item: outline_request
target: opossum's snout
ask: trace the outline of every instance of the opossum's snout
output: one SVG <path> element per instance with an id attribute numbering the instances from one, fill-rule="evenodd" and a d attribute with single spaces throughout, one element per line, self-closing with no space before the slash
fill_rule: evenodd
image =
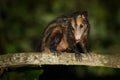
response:
<path id="1" fill-rule="evenodd" d="M 81 38 L 81 34 L 80 31 L 76 31 L 74 35 L 75 35 L 75 38 L 76 42 L 79 42 Z"/>
<path id="2" fill-rule="evenodd" d="M 76 39 L 76 43 L 78 43 L 80 40 L 81 39 Z"/>
<path id="3" fill-rule="evenodd" d="M 74 34 L 76 42 L 79 42 L 80 41 L 85 29 L 81 23 L 80 25 L 76 26 L 74 30 Z"/>

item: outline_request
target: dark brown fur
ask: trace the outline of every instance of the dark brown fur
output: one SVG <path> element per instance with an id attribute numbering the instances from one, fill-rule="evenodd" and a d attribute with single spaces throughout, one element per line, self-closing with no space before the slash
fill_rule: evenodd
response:
<path id="1" fill-rule="evenodd" d="M 37 51 L 44 52 L 49 52 L 47 53 L 54 52 L 59 52 L 64 51 L 68 49 L 70 45 L 71 44 L 67 41 L 69 37 L 68 38 L 69 33 L 68 28 L 69 22 L 68 18 L 64 16 L 65 17 L 62 16 L 57 18 L 55 19 L 57 20 L 55 20 L 48 25 L 42 34 L 40 40 L 39 39 L 40 43 L 39 41 L 39 47 L 38 45 Z M 73 35 L 71 38 L 75 39 L 74 38 Z"/>

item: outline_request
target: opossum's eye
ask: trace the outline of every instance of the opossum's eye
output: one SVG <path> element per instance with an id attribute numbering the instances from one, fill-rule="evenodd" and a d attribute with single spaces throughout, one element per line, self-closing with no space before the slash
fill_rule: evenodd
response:
<path id="1" fill-rule="evenodd" d="M 80 28 L 83 28 L 83 25 L 81 23 Z"/>

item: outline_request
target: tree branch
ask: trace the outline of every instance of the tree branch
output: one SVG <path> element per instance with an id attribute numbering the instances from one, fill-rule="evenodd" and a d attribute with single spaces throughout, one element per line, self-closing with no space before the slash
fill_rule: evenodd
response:
<path id="1" fill-rule="evenodd" d="M 49 53 L 15 53 L 17 54 L 12 54 L 0 55 L 0 68 L 18 67 L 20 67 L 28 65 L 81 65 L 96 66 L 100 66 L 109 67 L 116 68 L 120 68 L 120 55 L 104 55 L 100 54 L 90 53 L 90 55 L 82 54 L 82 56 L 81 61 L 76 61 L 75 56 L 75 54 L 73 53 L 62 53 L 61 55 L 57 56 L 56 57 L 53 53 L 47 54 Z"/>

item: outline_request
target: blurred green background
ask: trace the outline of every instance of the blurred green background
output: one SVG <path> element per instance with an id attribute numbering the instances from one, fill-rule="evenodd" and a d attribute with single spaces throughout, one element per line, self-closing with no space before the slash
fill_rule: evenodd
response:
<path id="1" fill-rule="evenodd" d="M 120 52 L 120 4 L 119 6 L 120 1 L 118 0 L 92 0 L 0 0 L 0 55 L 3 54 L 11 54 L 19 52 L 34 52 L 37 41 L 40 35 L 43 30 L 47 25 L 47 24 L 58 16 L 64 14 L 66 15 L 78 10 L 84 10 L 84 9 L 88 11 L 90 26 L 91 24 L 90 37 L 90 52 L 94 52 L 102 54 L 119 54 Z M 105 69 L 99 68 L 92 68 L 92 71 L 90 67 L 86 68 L 93 73 L 96 72 L 95 74 L 102 75 L 100 74 L 105 73 Z M 106 74 L 116 74 L 119 72 L 114 72 L 117 70 L 110 69 Z M 74 69 L 79 69 L 78 71 L 81 70 L 83 68 L 76 68 Z M 10 79 L 8 80 L 12 80 L 14 79 Z M 26 79 L 25 79 L 23 80 L 28 80 Z"/>

